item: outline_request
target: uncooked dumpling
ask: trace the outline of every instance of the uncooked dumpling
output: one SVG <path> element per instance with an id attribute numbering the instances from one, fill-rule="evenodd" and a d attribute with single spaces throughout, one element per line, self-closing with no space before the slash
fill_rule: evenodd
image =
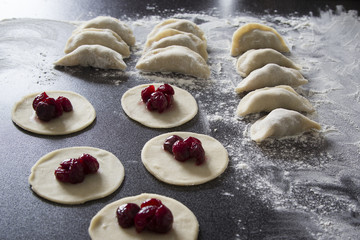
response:
<path id="1" fill-rule="evenodd" d="M 31 169 L 31 173 L 29 177 L 29 183 L 34 192 L 47 200 L 63 204 L 80 204 L 88 201 L 105 197 L 112 193 L 120 187 L 125 175 L 124 167 L 120 161 L 114 154 L 102 149 L 82 146 L 83 147 L 72 147 L 59 149 L 51 152 L 41 157 Z M 83 182 L 75 184 L 61 182 L 57 180 L 54 173 L 55 169 L 59 167 L 62 161 L 72 158 L 78 158 L 84 153 L 89 154 L 97 159 L 99 163 L 99 169 L 95 174 L 87 174 Z"/>
<path id="2" fill-rule="evenodd" d="M 152 31 L 148 34 L 147 39 L 149 39 L 153 37 L 159 32 L 164 30 L 165 29 L 175 29 L 184 32 L 191 33 L 195 35 L 201 39 L 201 40 L 206 41 L 205 35 L 203 31 L 194 23 L 188 20 L 182 19 L 168 19 L 164 21 L 155 26 Z"/>
<path id="3" fill-rule="evenodd" d="M 284 108 L 302 112 L 313 112 L 314 108 L 308 100 L 297 93 L 296 93 L 294 89 L 288 86 L 280 85 L 281 86 L 263 88 L 251 92 L 241 99 L 236 111 L 237 115 L 242 116 L 253 113 L 263 112 L 269 112 L 277 108 Z"/>
<path id="4" fill-rule="evenodd" d="M 279 108 L 272 111 L 266 116 L 258 120 L 251 126 L 250 131 L 251 139 L 257 142 L 260 142 L 269 137 L 280 138 L 286 136 L 291 136 L 296 135 L 311 129 L 320 129 L 321 127 L 319 124 L 311 120 L 300 113 L 295 111 Z"/>
<path id="5" fill-rule="evenodd" d="M 46 91 L 49 97 L 57 99 L 60 96 L 66 97 L 70 100 L 73 107 L 73 111 L 65 113 L 63 115 L 48 122 L 44 122 L 38 119 L 32 105 L 35 97 L 40 94 L 40 92 L 32 93 L 25 96 L 15 104 L 12 110 L 12 119 L 16 125 L 23 129 L 37 134 L 50 135 L 63 135 L 78 132 L 92 124 L 96 117 L 96 111 L 92 105 L 85 97 L 70 91 Z"/>
<path id="6" fill-rule="evenodd" d="M 207 135 L 190 132 L 167 132 L 169 133 L 162 134 L 151 139 L 145 144 L 141 152 L 141 158 L 143 163 L 147 170 L 159 180 L 170 184 L 184 186 L 199 185 L 214 179 L 221 175 L 227 168 L 229 161 L 228 153 L 224 146 L 219 141 L 212 137 Z M 180 162 L 174 159 L 174 156 L 170 153 L 164 150 L 163 146 L 166 139 L 174 134 L 181 137 L 184 139 L 191 136 L 196 138 L 201 141 L 203 147 L 205 152 L 205 156 L 206 160 L 203 164 L 196 166 L 195 161 L 191 160 Z"/>
<path id="7" fill-rule="evenodd" d="M 199 225 L 197 218 L 192 211 L 183 204 L 175 199 L 156 194 L 143 193 L 143 194 L 123 198 L 114 202 L 110 203 L 101 209 L 91 220 L 88 230 L 90 236 L 92 240 L 171 240 L 194 240 L 198 239 Z M 157 233 L 146 230 L 140 233 L 137 233 L 134 226 L 129 228 L 123 228 L 119 226 L 116 215 L 117 208 L 122 205 L 128 203 L 134 203 L 140 206 L 144 201 L 152 198 L 155 198 L 159 200 L 167 207 L 171 210 L 174 219 L 172 228 L 169 232 L 162 234 Z"/>
<path id="8" fill-rule="evenodd" d="M 236 64 L 236 69 L 239 74 L 243 77 L 245 77 L 250 74 L 254 70 L 260 68 L 266 65 L 266 64 L 273 63 L 277 64 L 281 66 L 287 67 L 299 70 L 301 68 L 298 66 L 289 59 L 274 49 L 267 48 L 265 49 L 253 49 L 249 50 L 239 57 Z"/>
<path id="9" fill-rule="evenodd" d="M 255 23 L 249 23 L 237 29 L 234 33 L 232 38 L 231 55 L 233 56 L 237 56 L 251 49 L 271 48 L 280 52 L 289 52 L 289 48 L 287 47 L 285 42 L 283 39 L 275 29 L 261 24 Z"/>
<path id="10" fill-rule="evenodd" d="M 173 45 L 177 45 L 187 47 L 192 50 L 198 53 L 203 57 L 206 62 L 208 58 L 207 47 L 206 41 L 201 40 L 200 38 L 193 34 L 180 31 L 173 29 L 164 29 L 158 33 L 153 37 L 147 40 L 145 44 L 144 52 L 155 49 L 167 47 Z"/>
<path id="11" fill-rule="evenodd" d="M 112 49 L 121 54 L 124 59 L 130 56 L 130 51 L 129 47 L 114 31 L 107 29 L 88 28 L 77 32 L 70 37 L 67 42 L 65 48 L 64 52 L 68 54 L 80 46 L 85 45 L 101 45 Z"/>
<path id="12" fill-rule="evenodd" d="M 167 128 L 176 127 L 181 125 L 189 121 L 194 118 L 198 111 L 198 106 L 196 101 L 194 97 L 187 91 L 178 87 L 172 85 L 175 93 L 173 96 L 173 102 L 171 107 L 162 113 L 158 113 L 157 111 L 149 111 L 146 107 L 145 103 L 141 99 L 141 91 L 150 85 L 154 85 L 156 89 L 163 84 L 157 83 L 152 84 L 145 84 L 139 85 L 130 89 L 124 93 L 121 99 L 121 105 L 125 113 L 132 119 L 148 127 L 155 128 Z"/>
<path id="13" fill-rule="evenodd" d="M 146 53 L 141 57 L 136 65 L 136 68 L 142 71 L 147 72 L 172 72 L 179 73 L 205 79 L 209 78 L 210 74 L 210 70 L 207 64 L 203 58 L 197 53 L 193 51 L 186 47 L 180 46 L 168 46 L 170 47 L 155 49 L 150 51 Z"/>
<path id="14" fill-rule="evenodd" d="M 109 29 L 113 31 L 119 35 L 129 46 L 134 46 L 135 44 L 135 38 L 133 34 L 133 31 L 123 22 L 122 22 L 115 18 L 108 16 L 99 16 L 86 22 L 80 26 L 75 30 L 75 32 L 85 28 L 94 28 L 105 29 Z"/>
<path id="15" fill-rule="evenodd" d="M 87 67 L 88 66 L 104 69 L 119 69 L 123 70 L 127 67 L 122 58 L 122 55 L 115 51 L 109 48 L 99 45 L 82 45 L 70 53 L 66 55 L 53 64 L 63 66 L 76 66 L 78 65 Z"/>
<path id="16" fill-rule="evenodd" d="M 252 72 L 244 79 L 239 83 L 235 89 L 237 93 L 247 92 L 258 89 L 266 87 L 272 87 L 280 85 L 287 85 L 293 87 L 297 87 L 304 84 L 308 82 L 302 75 L 299 71 L 291 68 L 284 67 L 278 66 L 280 65 L 270 63 L 261 68 L 257 69 Z"/>

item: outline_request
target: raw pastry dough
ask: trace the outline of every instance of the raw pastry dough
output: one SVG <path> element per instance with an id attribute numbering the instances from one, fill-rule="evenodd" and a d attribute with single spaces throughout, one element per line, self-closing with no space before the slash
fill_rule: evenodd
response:
<path id="1" fill-rule="evenodd" d="M 186 47 L 176 45 L 163 48 L 155 49 L 145 53 L 139 60 L 136 65 L 136 68 L 142 71 L 147 72 L 174 72 L 194 76 L 194 77 L 206 79 L 210 77 L 210 70 L 205 60 L 197 53 L 193 51 Z"/>
<path id="2" fill-rule="evenodd" d="M 287 47 L 285 42 L 278 32 L 275 29 L 262 24 L 256 23 L 249 23 L 242 26 L 235 31 L 232 38 L 231 56 L 237 56 L 251 49 L 271 48 L 280 52 L 289 52 L 289 48 Z"/>
<path id="3" fill-rule="evenodd" d="M 260 142 L 269 137 L 280 138 L 286 136 L 293 136 L 314 128 L 319 130 L 321 127 L 319 124 L 313 121 L 301 114 L 295 111 L 279 108 L 272 111 L 266 116 L 258 120 L 251 126 L 250 131 L 251 135 L 251 139 L 257 142 Z"/>
<path id="4" fill-rule="evenodd" d="M 67 42 L 65 48 L 64 52 L 69 53 L 77 48 L 82 45 L 101 45 L 110 48 L 115 51 L 121 54 L 124 59 L 130 56 L 130 51 L 129 47 L 114 31 L 107 29 L 88 28 L 77 32 L 70 37 Z"/>
<path id="5" fill-rule="evenodd" d="M 153 84 L 148 84 L 140 85 L 130 89 L 124 93 L 121 100 L 121 104 L 123 109 L 128 116 L 132 119 L 148 127 L 157 128 L 169 128 L 179 126 L 189 121 L 197 114 L 198 110 L 198 106 L 196 101 L 192 95 L 188 92 L 182 89 L 172 85 L 175 92 L 173 105 L 162 113 L 158 113 L 157 111 L 151 111 L 147 110 L 145 105 L 141 99 L 141 91 L 150 85 L 154 85 L 156 89 L 163 84 L 155 83 Z"/>
<path id="6" fill-rule="evenodd" d="M 73 106 L 73 111 L 65 113 L 60 117 L 52 120 L 48 122 L 44 122 L 38 119 L 32 105 L 33 99 L 40 93 L 33 93 L 24 97 L 18 102 L 14 106 L 12 110 L 12 118 L 13 122 L 20 127 L 28 131 L 39 134 L 48 135 L 63 135 L 73 133 L 82 130 L 91 124 L 95 120 L 96 114 L 95 109 L 87 99 L 77 93 L 66 91 L 45 91 L 51 97 L 56 98 L 59 96 L 67 97 L 71 102 Z"/>
<path id="7" fill-rule="evenodd" d="M 169 132 L 171 133 L 166 133 L 153 138 L 146 143 L 143 148 L 141 154 L 142 161 L 147 170 L 158 179 L 164 182 L 175 185 L 198 185 L 209 181 L 221 175 L 226 169 L 229 160 L 227 151 L 220 142 L 210 136 L 189 132 Z M 195 161 L 189 160 L 185 162 L 180 162 L 174 159 L 173 155 L 163 149 L 163 144 L 167 137 L 172 135 L 177 135 L 183 138 L 191 136 L 199 139 L 200 140 L 205 151 L 205 155 L 206 159 L 204 163 L 198 166 L 195 165 Z"/>
<path id="8" fill-rule="evenodd" d="M 135 38 L 133 34 L 133 31 L 123 22 L 122 22 L 115 18 L 108 16 L 99 16 L 86 22 L 81 25 L 76 29 L 75 29 L 74 33 L 83 29 L 88 28 L 109 29 L 113 31 L 119 35 L 129 46 L 134 46 L 135 44 Z"/>
<path id="9" fill-rule="evenodd" d="M 311 112 L 315 111 L 313 107 L 309 101 L 305 98 L 300 95 L 292 88 L 289 86 L 282 85 L 274 87 L 268 87 L 256 90 L 247 94 L 244 98 L 242 98 L 238 106 L 236 111 L 237 115 L 242 116 L 252 113 L 263 112 L 261 111 L 269 112 L 277 108 L 284 108 L 299 111 L 307 112 Z"/>
<path id="10" fill-rule="evenodd" d="M 235 89 L 237 93 L 247 92 L 265 87 L 272 87 L 280 85 L 287 85 L 293 87 L 297 87 L 304 84 L 308 82 L 302 75 L 299 71 L 291 68 L 284 67 L 278 66 L 280 65 L 270 63 L 261 68 L 257 69 L 253 71 L 244 79 L 239 83 Z"/>
<path id="11" fill-rule="evenodd" d="M 72 147 L 70 148 L 65 148 L 53 151 L 40 158 L 32 168 L 29 180 L 32 190 L 45 199 L 55 202 L 65 204 L 80 204 L 92 200 L 102 198 L 109 195 L 119 188 L 124 178 L 124 168 L 119 159 L 111 153 L 101 149 L 89 147 Z M 99 163 L 100 166 L 98 172 L 94 174 L 88 174 L 83 182 L 77 184 L 63 183 L 57 180 L 54 174 L 55 170 L 63 160 L 80 157 L 83 153 L 87 153 L 95 157 Z"/>
<path id="12" fill-rule="evenodd" d="M 187 47 L 201 55 L 206 62 L 208 58 L 207 47 L 206 41 L 201 40 L 200 38 L 193 34 L 180 31 L 173 29 L 164 29 L 158 33 L 153 37 L 147 40 L 145 44 L 144 52 L 155 49 L 167 47 L 173 45 L 177 45 Z"/>
<path id="13" fill-rule="evenodd" d="M 156 35 L 157 33 L 166 29 L 175 29 L 180 31 L 194 34 L 202 40 L 206 42 L 205 34 L 204 33 L 195 23 L 188 20 L 182 19 L 168 19 L 156 25 L 150 33 L 148 34 L 147 39 L 150 39 Z"/>
<path id="14" fill-rule="evenodd" d="M 88 231 L 92 240 L 101 240 L 105 239 L 110 240 L 119 240 L 117 239 L 126 240 L 195 240 L 198 238 L 199 224 L 195 215 L 185 205 L 174 199 L 160 195 L 144 193 L 136 196 L 127 197 L 111 203 L 102 208 L 92 219 Z M 144 231 L 140 233 L 136 232 L 135 227 L 125 229 L 120 227 L 117 221 L 116 214 L 117 207 L 127 203 L 135 203 L 139 205 L 146 200 L 151 198 L 156 198 L 162 201 L 162 203 L 170 209 L 174 217 L 173 228 L 168 233 L 164 234 L 155 233 L 148 231 Z"/>
<path id="15" fill-rule="evenodd" d="M 273 63 L 277 64 L 281 66 L 292 68 L 299 70 L 301 68 L 298 66 L 289 59 L 277 51 L 269 48 L 265 49 L 253 49 L 249 50 L 239 57 L 236 64 L 236 70 L 242 77 L 246 77 L 248 75 L 254 70 L 262 67 L 269 63 Z"/>
<path id="16" fill-rule="evenodd" d="M 80 46 L 70 53 L 66 55 L 54 63 L 55 65 L 64 66 L 76 66 L 78 65 L 86 67 L 90 66 L 95 68 L 108 69 L 116 69 L 125 70 L 126 66 L 125 62 L 123 60 L 122 55 L 115 51 L 107 47 L 100 45 L 83 45 Z"/>

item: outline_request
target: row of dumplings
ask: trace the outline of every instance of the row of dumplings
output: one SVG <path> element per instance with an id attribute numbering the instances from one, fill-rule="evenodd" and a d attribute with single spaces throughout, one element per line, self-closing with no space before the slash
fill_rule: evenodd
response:
<path id="1" fill-rule="evenodd" d="M 320 125 L 299 112 L 305 112 L 310 113 L 316 111 L 311 103 L 305 98 L 296 92 L 293 88 L 300 86 L 308 82 L 299 71 L 301 68 L 280 52 L 290 52 L 284 40 L 275 29 L 269 27 L 258 23 L 250 23 L 241 27 L 234 32 L 232 40 L 231 55 L 235 57 L 242 55 L 237 59 L 236 66 L 236 71 L 244 78 L 234 90 L 238 93 L 247 93 L 239 102 L 236 112 L 237 115 L 242 117 L 252 113 L 265 112 L 270 112 L 269 114 L 255 122 L 250 129 L 250 136 L 253 141 L 260 142 L 269 137 L 281 138 L 280 137 L 296 135 L 311 129 L 320 129 Z"/>
<path id="2" fill-rule="evenodd" d="M 179 73 L 205 79 L 210 77 L 210 69 L 207 63 L 208 56 L 207 49 L 207 41 L 204 32 L 194 23 L 188 20 L 180 19 L 167 19 L 154 27 L 152 31 L 148 34 L 142 56 L 136 64 L 136 68 L 144 72 L 172 72 Z"/>
<path id="3" fill-rule="evenodd" d="M 105 69 L 117 69 L 124 70 L 126 69 L 126 65 L 122 58 L 128 58 L 130 55 L 130 47 L 135 46 L 135 38 L 132 30 L 124 23 L 115 18 L 106 16 L 100 16 L 86 22 L 75 29 L 66 44 L 64 51 L 67 54 L 53 64 L 60 66 L 76 66 L 78 65 L 86 67 L 88 66 Z"/>
<path id="4" fill-rule="evenodd" d="M 204 32 L 194 23 L 188 20 L 180 19 L 169 19 L 157 24 L 147 37 L 142 56 L 137 63 L 136 68 L 143 72 L 173 72 L 192 76 L 205 79 L 209 78 L 210 74 L 210 69 L 207 63 L 208 56 L 207 49 L 207 41 Z M 116 69 L 125 70 L 126 65 L 123 59 L 130 57 L 130 47 L 135 46 L 135 38 L 131 29 L 124 23 L 115 18 L 100 16 L 86 22 L 75 29 L 66 44 L 64 51 L 67 54 L 53 64 L 60 66 L 88 66 L 105 69 Z"/>

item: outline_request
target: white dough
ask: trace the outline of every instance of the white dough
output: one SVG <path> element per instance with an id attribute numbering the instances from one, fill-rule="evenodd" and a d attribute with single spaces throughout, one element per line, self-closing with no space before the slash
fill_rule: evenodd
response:
<path id="1" fill-rule="evenodd" d="M 223 173 L 227 167 L 229 159 L 228 158 L 228 152 L 219 141 L 209 136 L 190 132 L 169 132 L 171 133 L 166 133 L 153 138 L 146 143 L 142 149 L 141 156 L 142 161 L 147 170 L 154 176 L 161 181 L 175 185 L 182 185 L 186 186 L 203 184 L 204 183 L 214 179 Z M 195 161 L 192 159 L 182 162 L 175 160 L 173 155 L 163 149 L 163 145 L 167 137 L 172 136 L 173 135 L 177 135 L 185 139 L 187 137 L 194 137 L 199 139 L 202 143 L 205 153 L 205 162 L 199 166 L 195 165 Z"/>
<path id="2" fill-rule="evenodd" d="M 257 69 L 253 71 L 244 79 L 239 83 L 235 89 L 237 93 L 247 92 L 258 89 L 266 87 L 272 87 L 280 85 L 287 85 L 293 87 L 297 87 L 304 84 L 308 82 L 302 75 L 299 71 L 294 69 L 280 66 L 276 64 L 270 63 L 261 68 Z"/>
<path id="3" fill-rule="evenodd" d="M 91 104 L 86 98 L 76 93 L 68 91 L 45 91 L 49 96 L 55 98 L 62 96 L 67 97 L 71 102 L 74 109 L 70 112 L 64 112 L 60 117 L 53 119 L 48 122 L 45 122 L 38 119 L 32 105 L 34 98 L 40 93 L 33 93 L 23 97 L 22 99 L 15 104 L 12 110 L 12 119 L 14 123 L 25 130 L 38 134 L 49 135 L 64 135 L 80 131 L 87 127 L 95 120 L 96 114 L 94 107 Z"/>
<path id="4" fill-rule="evenodd" d="M 78 65 L 86 67 L 90 66 L 95 68 L 108 69 L 118 69 L 123 70 L 127 67 L 123 60 L 122 55 L 115 51 L 107 47 L 100 45 L 81 45 L 73 51 L 63 57 L 54 63 L 55 65 L 64 66 L 76 66 Z"/>
<path id="5" fill-rule="evenodd" d="M 144 72 L 164 72 L 162 73 L 171 72 L 179 73 L 189 75 L 199 78 L 206 79 L 210 77 L 210 70 L 205 60 L 197 53 L 193 51 L 186 47 L 176 45 L 163 48 L 155 49 L 145 53 L 139 60 L 136 65 L 136 68 Z"/>
<path id="6" fill-rule="evenodd" d="M 309 130 L 313 128 L 318 130 L 322 127 L 319 124 L 311 120 L 300 113 L 295 111 L 279 108 L 272 111 L 266 116 L 258 120 L 252 125 L 250 129 L 251 139 L 257 142 L 261 142 L 265 139 L 270 137 L 279 138 L 286 136 L 291 136 L 299 134 Z"/>
<path id="7" fill-rule="evenodd" d="M 247 76 L 254 70 L 262 67 L 269 63 L 274 63 L 278 65 L 299 70 L 301 68 L 298 66 L 289 59 L 274 49 L 267 48 L 265 49 L 253 49 L 249 50 L 239 57 L 236 64 L 236 69 L 239 74 L 243 77 Z"/>
<path id="8" fill-rule="evenodd" d="M 180 31 L 194 34 L 202 40 L 206 42 L 205 34 L 204 33 L 195 23 L 185 19 L 168 19 L 156 25 L 150 33 L 148 34 L 147 39 L 150 39 L 156 35 L 157 33 L 166 29 L 175 29 Z"/>
<path id="9" fill-rule="evenodd" d="M 275 29 L 262 24 L 256 23 L 248 23 L 238 28 L 234 33 L 232 38 L 231 55 L 233 56 L 237 56 L 251 49 L 271 48 L 280 52 L 289 52 L 289 48 L 287 47 L 285 42 L 279 33 Z"/>
<path id="10" fill-rule="evenodd" d="M 249 93 L 243 97 L 238 105 L 236 113 L 240 116 L 244 116 L 248 114 L 262 112 L 269 112 L 277 108 L 284 108 L 304 112 L 311 112 L 315 111 L 315 110 L 309 101 L 305 98 L 300 95 L 292 88 L 290 86 L 280 85 L 281 86 L 261 88 Z"/>
<path id="11" fill-rule="evenodd" d="M 155 83 L 153 84 L 149 84 L 139 85 L 130 89 L 124 93 L 121 99 L 121 104 L 123 109 L 128 116 L 132 119 L 148 127 L 157 128 L 169 128 L 179 126 L 189 121 L 197 114 L 198 110 L 198 106 L 196 101 L 194 97 L 187 91 L 172 85 L 175 92 L 174 97 L 173 105 L 168 109 L 161 113 L 159 113 L 156 111 L 151 111 L 147 110 L 145 104 L 141 99 L 141 91 L 150 85 L 154 85 L 156 89 L 162 84 Z"/>
<path id="12" fill-rule="evenodd" d="M 74 32 L 74 33 L 83 29 L 88 28 L 109 29 L 113 31 L 119 35 L 129 46 L 134 46 L 135 44 L 135 38 L 133 34 L 133 31 L 123 22 L 115 18 L 108 16 L 99 16 L 86 22 L 79 26 Z"/>
<path id="13" fill-rule="evenodd" d="M 109 29 L 105 29 L 87 28 L 88 29 L 83 29 L 77 32 L 70 37 L 67 42 L 65 48 L 64 52 L 69 53 L 73 51 L 77 48 L 82 45 L 101 45 L 110 48 L 115 51 L 121 54 L 124 59 L 130 56 L 130 50 L 128 45 L 113 31 Z"/>
<path id="14" fill-rule="evenodd" d="M 195 240 L 198 238 L 199 226 L 198 220 L 191 210 L 177 200 L 157 194 L 152 194 L 144 193 L 139 195 L 123 198 L 107 205 L 98 212 L 92 219 L 88 231 L 92 240 L 120 240 L 118 239 L 125 240 Z M 127 228 L 123 228 L 119 226 L 116 216 L 116 211 L 119 206 L 128 203 L 134 203 L 139 205 L 146 200 L 151 198 L 155 198 L 160 200 L 164 205 L 170 209 L 174 218 L 172 229 L 168 232 L 164 234 L 155 233 L 145 230 L 140 233 L 136 232 L 135 227 Z"/>
<path id="15" fill-rule="evenodd" d="M 89 147 L 72 147 L 70 148 L 63 148 L 49 153 L 40 158 L 32 168 L 29 180 L 32 190 L 40 196 L 51 201 L 63 204 L 80 204 L 88 201 L 105 197 L 109 195 L 119 188 L 124 178 L 124 168 L 119 159 L 111 153 L 101 149 Z M 99 169 L 97 173 L 86 175 L 84 181 L 78 184 L 64 183 L 57 180 L 54 174 L 55 170 L 63 160 L 79 157 L 86 152 L 96 158 L 99 163 Z"/>
<path id="16" fill-rule="evenodd" d="M 173 29 L 164 29 L 158 33 L 153 37 L 147 40 L 145 44 L 144 52 L 155 49 L 167 47 L 173 45 L 177 45 L 187 47 L 201 55 L 206 62 L 208 58 L 207 47 L 206 41 L 201 40 L 200 38 L 193 34 L 180 31 Z"/>

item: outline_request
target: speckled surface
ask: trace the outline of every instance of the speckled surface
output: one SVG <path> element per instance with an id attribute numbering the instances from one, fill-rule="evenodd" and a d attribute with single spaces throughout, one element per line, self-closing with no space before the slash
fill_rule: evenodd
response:
<path id="1" fill-rule="evenodd" d="M 181 5 L 168 12 L 158 3 L 144 7 L 149 16 L 134 16 L 124 19 L 134 30 L 137 42 L 130 58 L 126 60 L 128 67 L 125 72 L 111 70 L 107 71 L 88 68 L 55 68 L 52 63 L 63 55 L 63 47 L 75 26 L 72 22 L 41 19 L 13 19 L 0 21 L 0 71 L 1 93 L 0 116 L 1 146 L 0 191 L 0 239 L 89 239 L 87 231 L 91 218 L 105 205 L 121 198 L 146 192 L 160 194 L 177 199 L 194 212 L 200 223 L 199 239 L 354 239 L 359 233 L 360 218 L 359 201 L 360 178 L 358 173 L 359 149 L 359 100 L 358 59 L 360 55 L 358 44 L 360 23 L 356 14 L 340 9 L 337 13 L 321 12 L 320 17 L 279 15 L 275 13 L 238 13 L 233 16 L 222 16 L 215 12 L 187 13 L 188 6 L 181 10 Z M 232 32 L 241 24 L 250 21 L 262 22 L 279 29 L 292 48 L 291 58 L 305 67 L 303 73 L 311 83 L 297 90 L 312 102 L 317 110 L 317 114 L 311 116 L 323 126 L 322 132 L 315 134 L 307 134 L 300 138 L 266 142 L 260 146 L 252 142 L 246 132 L 251 124 L 258 116 L 242 119 L 234 118 L 234 111 L 240 99 L 233 90 L 240 78 L 235 72 L 234 59 L 228 55 Z M 75 206 L 60 205 L 44 200 L 31 191 L 28 180 L 31 168 L 39 158 L 49 152 L 60 148 L 84 145 L 108 150 L 117 156 L 125 167 L 125 179 L 121 187 L 108 197 Z M 230 164 L 226 171 L 218 178 L 208 183 L 191 187 L 178 187 L 159 182 L 142 165 L 140 157 L 142 146 L 151 138 L 165 132 L 178 130 L 208 134 L 219 140 L 229 150 Z M 147 34 L 165 15 L 185 18 L 195 21 L 203 29 L 208 37 L 209 64 L 212 70 L 211 78 L 207 81 L 176 75 L 142 75 L 134 67 L 141 53 L 141 49 Z M 28 93 L 48 90 L 71 90 L 84 96 L 93 104 L 98 116 L 92 125 L 79 133 L 55 137 L 36 135 L 18 128 L 11 120 L 11 110 L 14 103 Z M 193 94 L 199 105 L 199 113 L 194 119 L 182 126 L 170 129 L 150 129 L 130 120 L 122 110 L 120 100 L 123 93 L 133 86 L 154 81 L 171 83 L 183 88 Z M 72 20 L 84 20 L 108 12 L 99 10 L 99 14 L 85 12 L 84 19 L 67 19 Z M 340 51 L 328 50 L 329 44 L 334 48 L 343 41 L 345 57 Z M 350 37 L 346 42 L 341 36 Z"/>

